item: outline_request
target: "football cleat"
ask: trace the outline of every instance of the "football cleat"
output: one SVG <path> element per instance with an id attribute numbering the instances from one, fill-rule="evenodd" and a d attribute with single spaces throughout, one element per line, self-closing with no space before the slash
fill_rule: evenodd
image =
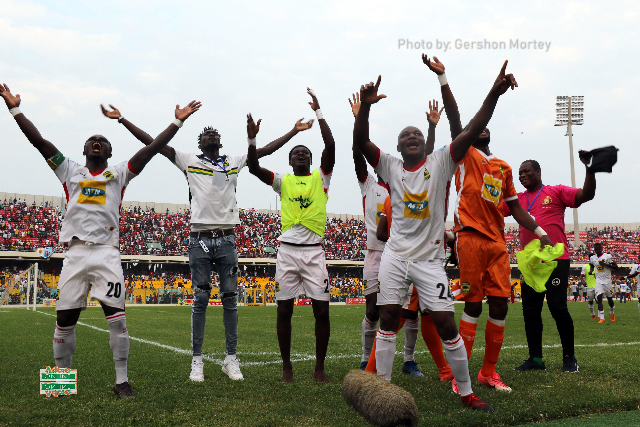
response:
<path id="1" fill-rule="evenodd" d="M 601 323 L 605 323 L 605 320 L 601 318 L 602 319 L 599 319 L 598 323 L 600 324 Z"/>
<path id="2" fill-rule="evenodd" d="M 368 362 L 364 361 L 365 362 L 361 362 L 360 369 L 361 370 L 365 370 L 367 366 Z"/>
<path id="3" fill-rule="evenodd" d="M 483 376 L 480 371 L 477 378 L 480 383 L 481 383 L 487 386 L 495 389 L 499 391 L 511 392 L 512 389 L 505 384 L 501 379 L 498 373 L 494 372 L 491 376 Z"/>
<path id="4" fill-rule="evenodd" d="M 562 371 L 571 373 L 574 372 L 578 372 L 579 368 L 577 361 L 575 357 L 565 356 L 563 359 L 563 364 Z"/>
<path id="5" fill-rule="evenodd" d="M 424 375 L 420 370 L 416 362 L 414 361 L 407 361 L 403 363 L 402 371 L 405 375 L 406 374 L 417 377 L 424 377 Z"/>
<path id="6" fill-rule="evenodd" d="M 113 393 L 121 398 L 134 398 L 135 396 L 129 383 L 128 382 L 124 382 L 124 383 L 114 385 L 113 389 Z"/>
<path id="7" fill-rule="evenodd" d="M 446 366 L 446 367 L 441 370 L 439 370 L 439 381 L 441 382 L 445 382 L 453 380 L 454 378 L 452 371 L 449 365 Z"/>
<path id="8" fill-rule="evenodd" d="M 472 393 L 469 395 L 461 397 L 461 400 L 464 405 L 474 410 L 484 412 L 493 412 L 494 410 L 492 406 L 484 402 L 477 397 Z"/>
<path id="9" fill-rule="evenodd" d="M 519 371 L 523 371 L 521 372 L 532 370 L 546 370 L 546 366 L 543 360 L 542 364 L 537 363 L 539 362 L 534 361 L 532 357 L 530 357 L 530 358 L 523 361 L 523 364 L 514 368 L 514 370 Z"/>
<path id="10" fill-rule="evenodd" d="M 460 394 L 459 387 L 458 389 L 457 383 L 455 379 L 453 379 L 452 382 L 452 391 L 457 394 Z"/>
<path id="11" fill-rule="evenodd" d="M 613 314 L 610 314 L 610 319 L 613 323 L 614 322 L 616 321 L 615 314 L 611 313 Z"/>

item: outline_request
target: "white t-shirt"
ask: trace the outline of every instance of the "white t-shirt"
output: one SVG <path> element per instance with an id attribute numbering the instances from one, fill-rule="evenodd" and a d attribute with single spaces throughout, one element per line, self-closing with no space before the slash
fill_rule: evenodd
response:
<path id="1" fill-rule="evenodd" d="M 379 176 L 389 184 L 392 210 L 392 222 L 389 240 L 385 246 L 384 253 L 400 261 L 413 262 L 445 258 L 444 240 L 445 236 L 446 203 L 448 195 L 449 183 L 457 167 L 452 156 L 450 143 L 428 155 L 426 159 L 412 170 L 405 169 L 402 160 L 379 151 L 375 169 Z"/>
<path id="2" fill-rule="evenodd" d="M 88 168 L 72 160 L 66 158 L 53 170 L 63 186 L 67 202 L 66 214 L 61 227 L 59 239 L 61 243 L 70 242 L 73 236 L 86 241 L 119 247 L 119 230 L 120 208 L 125 189 L 131 179 L 138 175 L 130 167 L 127 161 L 114 166 L 110 166 L 95 174 L 91 173 Z"/>
<path id="3" fill-rule="evenodd" d="M 628 291 L 628 287 L 626 283 L 625 282 L 621 282 L 620 285 L 620 292 L 623 293 L 627 293 Z"/>
<path id="4" fill-rule="evenodd" d="M 317 244 L 322 242 L 322 237 L 301 224 L 295 224 L 280 236 L 278 240 L 282 242 L 296 244 Z M 281 190 L 282 180 L 286 174 L 274 173 L 272 177 L 272 182 L 271 186 L 276 193 L 280 194 Z M 328 194 L 329 187 L 332 174 L 333 173 L 325 174 L 321 167 L 318 169 L 325 194 Z"/>
<path id="5" fill-rule="evenodd" d="M 572 284 L 571 282 L 571 292 L 575 293 L 576 291 L 577 293 L 577 285 L 574 281 Z"/>
<path id="6" fill-rule="evenodd" d="M 191 231 L 201 231 L 227 229 L 232 228 L 240 222 L 236 198 L 236 190 L 238 173 L 246 164 L 247 154 L 239 156 L 222 156 L 217 159 L 210 159 L 202 154 L 198 155 L 175 150 L 174 164 L 184 173 L 188 180 L 190 195 L 191 217 Z"/>
<path id="7" fill-rule="evenodd" d="M 590 262 L 595 268 L 595 272 L 596 284 L 612 286 L 611 275 L 611 270 L 608 266 L 603 266 L 599 264 L 600 260 L 603 260 L 608 263 L 608 262 L 612 261 L 612 256 L 604 252 L 600 258 L 595 254 L 590 257 Z"/>
<path id="8" fill-rule="evenodd" d="M 379 183 L 373 175 L 367 172 L 367 176 L 364 182 L 358 182 L 363 200 L 365 223 L 367 230 L 367 249 L 372 250 L 383 251 L 386 242 L 377 239 L 377 227 L 380 215 L 383 208 L 385 199 L 389 194 L 388 189 L 384 185 Z"/>

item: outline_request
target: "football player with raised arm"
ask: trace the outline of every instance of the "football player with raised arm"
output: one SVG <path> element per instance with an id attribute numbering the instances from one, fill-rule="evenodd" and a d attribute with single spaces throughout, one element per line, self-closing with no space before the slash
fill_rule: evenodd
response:
<path id="1" fill-rule="evenodd" d="M 475 410 L 492 411 L 492 407 L 476 397 L 473 393 L 469 376 L 467 355 L 454 318 L 453 299 L 449 291 L 448 280 L 443 264 L 445 256 L 444 246 L 446 203 L 450 181 L 460 161 L 488 124 L 500 96 L 517 85 L 513 75 L 505 73 L 507 62 L 505 62 L 482 106 L 466 130 L 462 131 L 451 143 L 427 156 L 424 135 L 418 128 L 411 126 L 404 128 L 398 136 L 397 151 L 401 154 L 402 160 L 381 151 L 369 138 L 369 117 L 371 106 L 387 96 L 378 94 L 381 77 L 376 82 L 361 86 L 360 94 L 361 107 L 354 125 L 354 140 L 367 160 L 384 180 L 389 183 L 393 217 L 391 233 L 382 256 L 379 277 L 381 288 L 378 297 L 380 307 L 380 328 L 376 340 L 377 374 L 390 381 L 395 349 L 396 333 L 403 299 L 411 282 L 417 288 L 420 300 L 420 307 L 430 312 L 443 344 L 447 358 L 459 387 L 463 404 Z"/>
<path id="2" fill-rule="evenodd" d="M 305 145 L 294 146 L 289 154 L 289 162 L 294 174 L 275 173 L 259 165 L 255 137 L 259 130 L 260 120 L 256 124 L 249 114 L 247 127 L 249 147 L 247 160 L 250 172 L 281 196 L 282 235 L 278 239 L 281 244 L 278 252 L 276 266 L 277 334 L 283 365 L 282 382 L 293 382 L 293 367 L 291 361 L 291 322 L 295 298 L 303 292 L 311 298 L 315 322 L 316 350 L 316 363 L 312 376 L 317 382 L 328 383 L 324 366 L 330 334 L 329 304 L 330 291 L 324 250 L 322 246 L 327 216 L 326 209 L 330 181 L 335 161 L 335 143 L 330 129 L 322 114 L 317 97 L 311 89 L 306 88 L 313 101 L 308 103 L 316 114 L 324 144 L 319 168 L 311 171 L 312 153 Z"/>
<path id="3" fill-rule="evenodd" d="M 152 158 L 166 146 L 189 116 L 198 110 L 201 104 L 193 101 L 183 108 L 176 107 L 174 121 L 147 146 L 139 150 L 129 161 L 109 167 L 108 160 L 112 155 L 112 145 L 103 135 L 93 135 L 84 143 L 85 166 L 66 157 L 49 141 L 43 138 L 38 130 L 19 109 L 21 101 L 19 95 L 12 95 L 6 84 L 0 86 L 0 93 L 16 122 L 31 144 L 40 152 L 63 185 L 66 198 L 67 208 L 60 232 L 60 243 L 69 244 L 58 284 L 59 299 L 56 305 L 57 318 L 53 341 L 53 350 L 56 366 L 69 369 L 76 346 L 75 326 L 82 310 L 86 308 L 89 291 L 92 299 L 100 302 L 110 329 L 109 341 L 115 363 L 116 379 L 113 392 L 121 398 L 131 398 L 135 396 L 128 381 L 127 364 L 129 349 L 129 339 L 125 313 L 125 289 L 119 249 L 119 230 L 120 208 L 125 189 L 131 179 L 135 178 Z"/>

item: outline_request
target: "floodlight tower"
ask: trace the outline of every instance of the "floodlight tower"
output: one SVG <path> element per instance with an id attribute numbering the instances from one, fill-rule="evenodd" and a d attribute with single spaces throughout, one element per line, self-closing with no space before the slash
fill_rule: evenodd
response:
<path id="1" fill-rule="evenodd" d="M 573 148 L 572 139 L 572 125 L 583 125 L 584 101 L 584 96 L 556 96 L 556 117 L 555 126 L 567 126 L 567 134 L 569 138 L 570 157 L 571 177 L 572 188 L 576 188 Z M 574 248 L 581 245 L 579 236 L 578 219 L 578 213 L 577 208 L 573 208 L 574 228 Z"/>

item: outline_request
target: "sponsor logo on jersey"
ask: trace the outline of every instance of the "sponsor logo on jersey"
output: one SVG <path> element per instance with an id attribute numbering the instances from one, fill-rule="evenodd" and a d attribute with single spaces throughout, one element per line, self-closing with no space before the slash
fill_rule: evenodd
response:
<path id="1" fill-rule="evenodd" d="M 470 291 L 470 282 L 462 282 L 461 285 L 461 292 L 464 293 L 469 293 Z"/>
<path id="2" fill-rule="evenodd" d="M 550 205 L 548 204 L 552 203 L 552 198 L 550 196 L 546 196 L 542 203 L 542 205 Z"/>
<path id="3" fill-rule="evenodd" d="M 498 207 L 500 200 L 502 181 L 493 177 L 492 175 L 485 173 L 483 178 L 482 197 L 486 200 L 492 202 Z"/>
<path id="4" fill-rule="evenodd" d="M 305 209 L 309 207 L 313 202 L 314 201 L 310 198 L 299 196 L 300 197 L 293 198 L 289 198 L 289 201 L 299 203 L 300 210 L 301 209 Z"/>
<path id="5" fill-rule="evenodd" d="M 376 221 L 376 225 L 378 225 L 381 216 L 382 210 L 384 205 L 380 203 L 377 203 Z"/>
<path id="6" fill-rule="evenodd" d="M 427 197 L 428 189 L 423 192 L 418 194 L 413 194 L 405 192 L 403 199 L 404 205 L 405 203 L 404 216 L 406 218 L 421 219 L 425 219 L 430 217 L 430 212 L 428 202 L 428 195 Z"/>
<path id="7" fill-rule="evenodd" d="M 429 171 L 425 168 L 424 173 L 424 177 L 425 181 L 429 180 L 430 176 L 430 175 Z"/>
<path id="8" fill-rule="evenodd" d="M 113 173 L 111 171 L 107 171 L 103 173 L 103 176 L 108 180 L 113 179 L 114 177 Z"/>
<path id="9" fill-rule="evenodd" d="M 89 180 L 87 181 L 79 181 L 80 188 L 80 195 L 77 200 L 77 203 L 86 204 L 93 204 L 106 205 L 106 182 L 100 181 Z"/>

